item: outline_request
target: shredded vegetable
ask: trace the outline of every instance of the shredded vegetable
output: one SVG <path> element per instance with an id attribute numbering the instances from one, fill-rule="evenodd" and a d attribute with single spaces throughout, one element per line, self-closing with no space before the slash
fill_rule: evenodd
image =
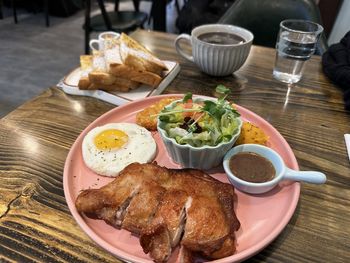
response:
<path id="1" fill-rule="evenodd" d="M 215 90 L 223 95 L 217 101 L 207 100 L 192 100 L 192 93 L 187 93 L 181 101 L 174 102 L 171 107 L 165 107 L 158 116 L 161 123 L 162 128 L 166 131 L 168 136 L 175 139 L 180 144 L 189 144 L 195 147 L 200 147 L 206 145 L 211 146 L 215 146 L 222 142 L 227 142 L 231 140 L 233 135 L 236 134 L 239 124 L 239 117 L 240 115 L 226 99 L 228 90 L 224 85 L 219 85 Z"/>

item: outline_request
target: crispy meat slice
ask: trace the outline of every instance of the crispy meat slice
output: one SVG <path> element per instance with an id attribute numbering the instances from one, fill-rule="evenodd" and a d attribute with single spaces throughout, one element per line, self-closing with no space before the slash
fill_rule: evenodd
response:
<path id="1" fill-rule="evenodd" d="M 156 262 L 165 262 L 169 259 L 172 250 L 171 243 L 170 235 L 166 225 L 164 222 L 158 222 L 157 224 L 153 224 L 153 227 L 149 227 L 145 229 L 140 237 L 140 243 L 145 253 L 150 253 L 151 258 Z"/>
<path id="2" fill-rule="evenodd" d="M 206 252 L 208 251 L 201 251 L 203 255 L 214 259 L 218 259 L 230 256 L 231 255 L 235 252 L 236 248 L 235 247 L 235 237 L 233 236 L 227 236 L 223 241 L 223 242 L 220 247 L 215 251 L 213 251 L 209 253 Z"/>
<path id="3" fill-rule="evenodd" d="M 186 192 L 181 190 L 173 189 L 169 189 L 165 194 L 158 207 L 158 209 L 152 221 L 148 227 L 148 229 L 154 227 L 161 222 L 165 224 L 169 233 L 172 247 L 178 246 L 179 241 L 184 229 L 185 221 L 186 216 L 185 211 L 187 205 L 192 202 L 192 198 L 188 196 Z"/>
<path id="4" fill-rule="evenodd" d="M 182 245 L 180 249 L 179 258 L 179 263 L 193 263 L 194 261 L 194 259 L 192 251 L 188 249 L 184 246 Z"/>
<path id="5" fill-rule="evenodd" d="M 223 183 L 198 170 L 190 169 L 168 169 L 154 164 L 143 164 L 133 163 L 126 167 L 114 181 L 101 188 L 82 191 L 77 198 L 76 205 L 78 211 L 92 217 L 102 219 L 111 224 L 127 229 L 136 234 L 140 234 L 140 243 L 146 253 L 150 253 L 151 257 L 157 262 L 163 262 L 167 261 L 171 253 L 172 248 L 176 246 L 181 238 L 181 245 L 186 248 L 184 262 L 187 262 L 194 251 L 200 253 L 209 258 L 219 258 L 228 256 L 233 254 L 235 250 L 235 238 L 234 233 L 240 226 L 239 222 L 235 215 L 233 207 L 235 199 L 234 188 L 229 184 Z"/>
<path id="6" fill-rule="evenodd" d="M 160 186 L 153 181 L 151 182 L 145 182 L 140 190 L 137 195 L 133 197 L 126 211 L 125 217 L 122 223 L 122 228 L 139 235 L 144 228 L 149 224 L 155 213 L 159 203 L 166 190 L 166 189 Z"/>
<path id="7" fill-rule="evenodd" d="M 205 255 L 210 256 L 210 254 L 221 248 L 224 241 L 230 234 L 230 227 L 226 219 L 227 219 L 218 200 L 219 199 L 209 198 L 206 196 L 198 196 L 193 199 L 191 206 L 187 210 L 187 217 L 184 235 L 181 243 L 189 249 L 193 251 L 203 252 Z"/>
<path id="8" fill-rule="evenodd" d="M 131 200 L 137 193 L 140 187 L 140 184 L 134 184 L 134 187 L 126 188 L 118 192 L 120 194 L 116 194 L 115 187 L 116 185 L 112 184 L 108 184 L 100 189 L 90 189 L 82 191 L 76 201 L 76 207 L 78 211 L 83 212 L 88 216 L 93 218 L 102 219 L 107 222 L 107 223 L 116 227 L 120 227 L 124 217 L 126 208 L 127 208 Z"/>
<path id="9" fill-rule="evenodd" d="M 121 226 L 125 216 L 126 212 L 127 209 L 130 204 L 131 200 L 134 196 L 137 193 L 135 192 L 130 196 L 119 206 L 118 207 L 115 214 L 115 219 L 116 219 L 115 223 L 117 226 Z M 105 218 L 102 215 L 101 219 Z"/>
<path id="10" fill-rule="evenodd" d="M 170 256 L 172 248 L 178 245 L 179 242 L 182 235 L 185 223 L 185 213 L 186 205 L 192 201 L 192 197 L 188 197 L 187 193 L 181 190 L 171 189 L 166 192 L 160 202 L 156 213 L 149 225 L 146 226 L 143 230 L 140 237 L 140 243 L 143 248 L 145 253 L 150 253 L 151 257 L 157 262 L 166 262 Z"/>

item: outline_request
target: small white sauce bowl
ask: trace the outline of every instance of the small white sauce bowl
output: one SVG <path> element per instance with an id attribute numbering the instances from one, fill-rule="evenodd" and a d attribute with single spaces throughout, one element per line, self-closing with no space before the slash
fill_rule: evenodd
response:
<path id="1" fill-rule="evenodd" d="M 261 145 L 255 144 L 244 144 L 235 147 L 228 151 L 224 157 L 223 164 L 224 169 L 230 182 L 238 189 L 244 192 L 252 194 L 259 194 L 267 192 L 271 190 L 282 180 L 302 181 L 315 184 L 322 184 L 326 182 L 326 175 L 320 172 L 312 171 L 297 171 L 290 169 L 285 165 L 283 160 L 279 154 L 275 151 L 270 148 Z M 255 153 L 265 158 L 271 162 L 274 167 L 276 172 L 275 177 L 271 180 L 266 182 L 260 183 L 254 183 L 242 180 L 234 175 L 231 170 L 229 166 L 229 162 L 232 156 L 241 152 L 250 152 Z"/>

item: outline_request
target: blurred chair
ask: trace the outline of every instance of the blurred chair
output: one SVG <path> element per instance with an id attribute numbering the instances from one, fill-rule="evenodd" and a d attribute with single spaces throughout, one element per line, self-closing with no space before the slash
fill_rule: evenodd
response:
<path id="1" fill-rule="evenodd" d="M 156 15 L 156 11 L 154 10 L 153 3 L 152 4 L 149 18 L 148 19 L 148 24 L 150 24 L 152 18 Z M 174 3 L 177 13 L 178 14 L 179 14 L 181 9 L 180 5 L 179 0 L 174 0 Z M 168 5 L 170 3 L 173 1 L 173 0 L 166 0 Z M 184 0 L 184 4 L 185 3 L 189 0 Z M 153 2 L 153 0 L 149 0 L 152 2 Z"/>
<path id="2" fill-rule="evenodd" d="M 45 23 L 48 28 L 50 24 L 49 19 L 49 0 L 43 0 L 43 6 L 45 18 Z M 16 25 L 18 23 L 17 12 L 16 0 L 11 0 L 11 4 L 13 9 L 14 21 Z"/>
<path id="3" fill-rule="evenodd" d="M 0 0 L 0 19 L 3 19 L 3 13 L 2 9 L 3 5 L 3 0 Z"/>
<path id="4" fill-rule="evenodd" d="M 139 27 L 142 28 L 144 23 L 147 19 L 147 14 L 139 11 L 139 0 L 133 0 L 134 11 L 119 11 L 119 0 L 115 0 L 115 8 L 114 12 L 107 12 L 105 8 L 103 0 L 97 0 L 101 14 L 96 15 L 91 18 L 91 0 L 86 0 L 86 7 L 84 28 L 85 32 L 85 53 L 88 54 L 89 53 L 89 49 L 90 33 L 94 31 L 100 32 L 104 31 L 108 31 L 123 32 L 127 33 L 134 30 Z"/>
<path id="5" fill-rule="evenodd" d="M 282 20 L 289 19 L 303 19 L 312 21 L 322 25 L 322 22 L 319 9 L 314 0 L 237 0 L 226 12 L 217 23 L 229 24 L 236 25 L 250 30 L 254 35 L 254 44 L 269 47 L 275 47 L 277 37 L 279 30 L 279 25 Z M 327 41 L 324 33 L 322 33 L 316 51 L 317 54 L 323 54 L 328 48 Z"/>

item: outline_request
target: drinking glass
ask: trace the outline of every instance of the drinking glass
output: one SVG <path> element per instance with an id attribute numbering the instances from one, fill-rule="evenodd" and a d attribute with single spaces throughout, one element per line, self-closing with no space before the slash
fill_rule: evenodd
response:
<path id="1" fill-rule="evenodd" d="M 323 27 L 316 23 L 304 20 L 285 20 L 280 23 L 280 29 L 276 44 L 276 58 L 273 73 L 274 77 L 279 80 L 286 83 L 296 83 L 301 79 L 305 63 L 315 52 L 317 42 L 323 30 Z"/>

